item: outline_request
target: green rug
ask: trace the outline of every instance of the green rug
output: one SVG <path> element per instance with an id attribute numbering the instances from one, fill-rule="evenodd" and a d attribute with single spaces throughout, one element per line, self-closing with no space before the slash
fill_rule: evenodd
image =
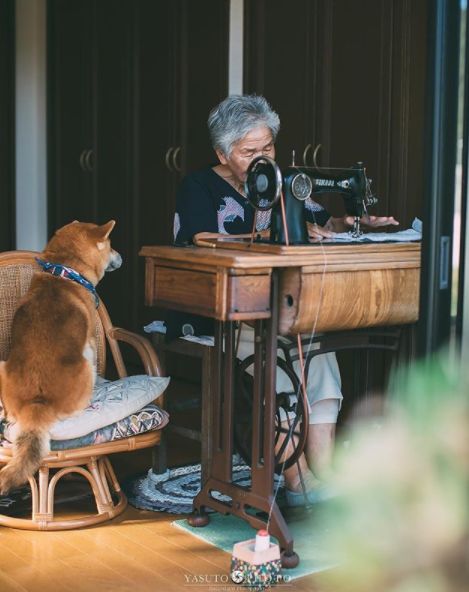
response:
<path id="1" fill-rule="evenodd" d="M 300 564 L 294 569 L 283 570 L 283 574 L 293 579 L 320 572 L 334 567 L 337 563 L 333 557 L 327 555 L 323 548 L 324 533 L 315 524 L 315 516 L 321 510 L 320 506 L 310 510 L 290 510 L 286 518 L 289 528 L 294 540 L 294 549 L 300 557 Z M 194 528 L 189 525 L 185 519 L 174 521 L 173 524 L 196 537 L 225 551 L 231 555 L 234 543 L 254 538 L 256 532 L 248 523 L 232 515 L 224 515 L 213 513 L 207 526 Z M 227 558 L 227 574 L 230 569 L 230 558 Z"/>

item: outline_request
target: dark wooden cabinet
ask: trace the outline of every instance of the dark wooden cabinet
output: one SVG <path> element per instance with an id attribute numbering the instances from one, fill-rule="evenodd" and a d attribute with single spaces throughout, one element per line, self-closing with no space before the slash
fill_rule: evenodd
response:
<path id="1" fill-rule="evenodd" d="M 49 231 L 50 235 L 59 226 L 75 219 L 86 221 L 91 220 L 95 217 L 94 175 L 92 175 L 90 158 L 94 149 L 92 87 L 94 77 L 93 44 L 93 5 L 91 0 L 72 0 L 68 2 L 57 0 L 48 2 L 48 147 Z"/>
<path id="2" fill-rule="evenodd" d="M 0 0 L 0 147 L 0 251 L 15 249 L 15 157 L 15 110 L 14 106 L 15 96 L 15 77 L 14 73 L 15 55 L 15 20 L 14 16 L 15 10 L 14 0 Z"/>
<path id="3" fill-rule="evenodd" d="M 48 0 L 49 160 L 49 232 L 74 219 L 103 222 L 113 217 L 117 223 L 112 236 L 115 248 L 121 252 L 125 263 L 119 271 L 105 278 L 99 288 L 116 323 L 139 330 L 153 312 L 143 307 L 144 265 L 137 254 L 143 244 L 163 244 L 171 242 L 176 189 L 182 174 L 214 160 L 206 129 L 208 110 L 227 94 L 229 0 L 202 0 L 195 3 L 188 0 Z"/>
<path id="4" fill-rule="evenodd" d="M 283 0 L 260 0 L 245 3 L 244 70 L 244 92 L 263 94 L 278 113 L 281 119 L 281 127 L 277 142 L 277 160 L 282 167 L 291 163 L 292 150 L 296 150 L 296 164 L 302 163 L 303 152 L 311 150 L 308 146 L 317 144 L 321 136 L 320 123 L 325 114 L 321 113 L 319 82 L 323 65 L 320 59 L 320 50 L 324 41 L 325 27 L 321 25 L 320 3 L 313 0 L 294 0 L 288 4 L 288 11 Z"/>
<path id="5" fill-rule="evenodd" d="M 138 83 L 138 132 L 139 138 L 138 183 L 145 209 L 141 211 L 141 224 L 146 230 L 143 237 L 151 244 L 166 244 L 171 242 L 176 188 L 184 174 L 213 162 L 216 158 L 210 143 L 206 124 L 209 111 L 228 93 L 228 58 L 229 2 L 225 0 L 205 0 L 198 2 L 187 0 L 175 0 L 171 2 L 157 2 L 150 0 L 137 1 L 139 37 L 137 41 Z"/>
<path id="6" fill-rule="evenodd" d="M 132 73 L 131 69 L 132 29 L 129 25 L 133 20 L 125 0 L 51 0 L 48 5 L 49 174 L 49 235 L 59 227 L 75 219 L 100 223 L 115 219 L 117 224 L 112 237 L 115 248 L 123 253 L 124 260 L 128 263 L 131 244 L 131 237 L 128 224 L 132 202 L 130 161 L 132 135 L 130 131 Z M 131 266 L 126 265 L 117 273 L 106 276 L 98 291 L 122 324 L 131 308 L 131 291 L 127 289 L 131 275 Z"/>
<path id="7" fill-rule="evenodd" d="M 292 149 L 296 150 L 296 163 L 311 165 L 314 151 L 318 144 L 317 161 L 319 165 L 345 167 L 363 160 L 380 203 L 372 213 L 393 214 L 406 226 L 422 211 L 423 195 L 424 101 L 425 78 L 427 5 L 426 0 L 366 0 L 356 3 L 345 0 L 290 0 L 287 12 L 283 0 L 258 0 L 245 4 L 245 91 L 264 94 L 281 116 L 281 129 L 278 140 L 278 159 L 281 166 L 289 165 Z M 326 205 L 336 214 L 342 213 L 340 200 L 327 198 Z"/>
<path id="8" fill-rule="evenodd" d="M 167 244 L 173 242 L 173 222 L 177 187 L 184 174 L 213 162 L 216 158 L 210 143 L 206 124 L 209 110 L 228 94 L 228 62 L 229 0 L 219 0 L 156 2 L 152 0 L 140 0 L 136 3 L 138 37 L 136 41 L 136 87 L 138 91 L 135 120 L 137 139 L 135 162 L 136 225 L 138 229 L 138 239 L 134 247 L 135 255 L 142 245 Z M 144 306 L 144 261 L 136 256 L 136 273 L 133 283 L 139 308 L 138 319 L 152 320 L 156 312 Z"/>
<path id="9" fill-rule="evenodd" d="M 347 168 L 359 160 L 365 163 L 379 202 L 369 213 L 393 214 L 406 229 L 416 215 L 422 218 L 424 199 L 424 173 L 425 81 L 427 41 L 427 2 L 423 0 L 362 0 L 358 3 L 347 0 L 289 0 L 287 9 L 284 0 L 258 0 L 245 3 L 245 33 L 244 78 L 245 91 L 263 94 L 281 117 L 281 128 L 277 142 L 277 159 L 281 167 L 291 163 L 291 150 L 296 150 L 296 163 L 312 165 L 314 152 L 317 146 L 317 165 Z M 342 419 L 346 418 L 354 402 L 368 393 L 382 392 L 391 364 L 391 356 L 376 352 L 369 354 L 358 351 L 339 355 L 345 398 Z M 342 215 L 344 211 L 340 196 L 318 198 L 334 215 Z M 407 348 L 411 352 L 410 331 L 401 342 L 401 353 Z"/>

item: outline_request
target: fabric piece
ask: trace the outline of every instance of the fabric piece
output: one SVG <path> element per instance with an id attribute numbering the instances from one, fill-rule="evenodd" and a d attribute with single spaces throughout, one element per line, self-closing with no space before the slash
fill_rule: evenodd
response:
<path id="1" fill-rule="evenodd" d="M 54 424 L 50 431 L 52 440 L 67 440 L 80 437 L 115 423 L 140 410 L 146 405 L 157 399 L 166 389 L 170 381 L 170 377 L 152 377 L 145 375 L 136 375 L 113 381 L 108 381 L 98 376 L 89 406 L 79 413 Z M 8 441 L 10 432 L 15 424 L 6 424 L 5 437 Z"/>
<path id="2" fill-rule="evenodd" d="M 315 402 L 311 405 L 309 419 L 309 425 L 318 424 L 329 424 L 336 423 L 341 405 L 341 400 L 336 398 L 327 398 Z"/>
<path id="3" fill-rule="evenodd" d="M 181 337 L 181 339 L 185 339 L 186 341 L 190 341 L 196 343 L 206 346 L 213 347 L 214 345 L 214 337 L 210 335 L 202 335 L 198 336 L 194 335 L 186 335 L 188 336 Z"/>
<path id="4" fill-rule="evenodd" d="M 166 334 L 167 330 L 166 326 L 165 325 L 165 321 L 159 320 L 155 320 L 148 324 L 143 327 L 144 332 L 147 333 L 157 333 Z"/>
<path id="5" fill-rule="evenodd" d="M 80 437 L 66 440 L 51 440 L 51 450 L 62 450 L 81 447 L 109 442 L 137 435 L 153 430 L 159 430 L 166 426 L 169 421 L 169 414 L 155 404 L 149 404 L 138 411 L 129 415 L 121 420 Z"/>
<path id="6" fill-rule="evenodd" d="M 419 241 L 423 238 L 421 234 L 412 229 L 408 229 L 403 231 L 389 233 L 383 232 L 376 232 L 364 233 L 359 237 L 353 237 L 349 232 L 335 233 L 332 238 L 323 240 L 322 243 L 335 242 L 355 242 L 359 243 L 368 242 L 412 242 Z"/>

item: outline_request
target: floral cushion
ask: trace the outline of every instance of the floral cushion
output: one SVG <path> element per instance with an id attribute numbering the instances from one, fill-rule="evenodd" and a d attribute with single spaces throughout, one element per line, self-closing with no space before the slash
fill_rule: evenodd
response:
<path id="1" fill-rule="evenodd" d="M 169 383 L 169 377 L 162 378 L 158 377 L 150 377 L 146 375 L 136 375 L 114 381 L 110 381 L 99 378 L 96 383 L 90 405 L 79 414 L 56 423 L 50 431 L 52 440 L 61 440 L 77 438 L 114 423 L 141 409 L 149 403 L 157 399 L 164 391 Z"/>
<path id="2" fill-rule="evenodd" d="M 161 429 L 166 426 L 169 420 L 169 414 L 160 408 L 155 404 L 149 404 L 140 410 L 110 425 L 101 428 L 83 436 L 66 440 L 51 440 L 51 450 L 62 450 L 98 444 L 137 435 L 148 431 Z M 4 420 L 0 420 L 0 444 L 10 447 L 12 445 L 8 440 L 8 423 Z"/>
<path id="3" fill-rule="evenodd" d="M 51 440 L 68 440 L 82 437 L 107 426 L 111 426 L 138 412 L 161 395 L 169 383 L 170 377 L 152 377 L 145 375 L 138 375 L 111 381 L 98 377 L 89 406 L 80 413 L 55 423 L 50 430 Z M 4 428 L 4 437 L 8 440 L 12 424 L 7 423 Z"/>
<path id="4" fill-rule="evenodd" d="M 51 440 L 51 450 L 61 450 L 103 443 L 137 435 L 152 430 L 160 429 L 167 425 L 169 418 L 168 413 L 160 408 L 155 404 L 149 404 L 140 410 L 108 426 L 99 429 L 81 437 L 67 440 Z"/>

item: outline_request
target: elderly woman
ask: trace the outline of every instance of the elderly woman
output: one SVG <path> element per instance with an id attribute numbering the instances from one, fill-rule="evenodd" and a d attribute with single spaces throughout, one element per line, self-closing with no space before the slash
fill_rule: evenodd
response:
<path id="1" fill-rule="evenodd" d="M 205 232 L 220 234 L 246 234 L 252 231 L 255 212 L 246 199 L 244 188 L 247 170 L 253 159 L 261 155 L 276 157 L 274 144 L 280 125 L 279 118 L 262 96 L 236 95 L 227 98 L 211 111 L 208 121 L 209 132 L 219 163 L 188 175 L 182 182 L 178 193 L 174 223 L 175 244 L 190 244 L 195 234 Z M 314 357 L 310 365 L 307 386 L 309 405 L 309 430 L 305 454 L 298 463 L 284 472 L 287 491 L 287 504 L 294 505 L 319 502 L 329 496 L 329 491 L 321 480 L 328 471 L 334 444 L 335 427 L 342 400 L 340 376 L 335 354 L 329 353 Z M 342 231 L 354 221 L 348 218 L 333 218 L 318 204 L 308 198 L 305 205 L 310 235 L 314 241 L 333 236 L 333 231 Z M 179 315 L 178 323 L 170 322 L 170 335 L 177 336 L 185 321 L 190 323 L 199 334 L 209 334 L 213 332 L 209 321 L 193 317 L 185 319 Z M 242 360 L 253 352 L 253 329 L 243 326 L 239 342 L 238 357 Z M 268 230 L 270 223 L 270 211 L 257 213 L 256 231 Z M 286 375 L 279 369 L 277 373 L 277 392 L 292 390 Z M 392 218 L 371 218 L 366 221 L 373 226 L 398 223 Z M 288 427 L 288 417 L 284 416 L 285 427 Z"/>

